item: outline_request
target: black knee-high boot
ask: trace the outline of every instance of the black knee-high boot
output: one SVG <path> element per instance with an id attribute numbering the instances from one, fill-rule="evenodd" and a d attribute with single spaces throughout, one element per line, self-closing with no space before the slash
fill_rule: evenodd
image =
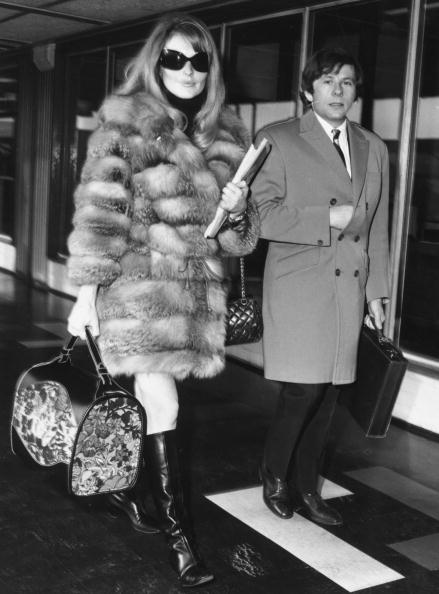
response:
<path id="1" fill-rule="evenodd" d="M 114 518 L 122 513 L 126 516 L 135 530 L 145 534 L 157 534 L 161 532 L 157 522 L 145 513 L 142 503 L 141 498 L 135 490 L 108 494 L 106 500 L 110 515 Z"/>
<path id="2" fill-rule="evenodd" d="M 146 534 L 156 534 L 161 532 L 157 521 L 146 514 L 145 507 L 143 503 L 145 498 L 145 494 L 142 488 L 146 479 L 145 474 L 147 471 L 144 466 L 141 470 L 138 482 L 134 488 L 122 492 L 109 494 L 105 496 L 108 511 L 112 517 L 116 517 L 122 514 L 129 520 L 133 528 L 137 531 Z"/>
<path id="3" fill-rule="evenodd" d="M 191 535 L 191 530 L 188 524 L 188 517 L 183 499 L 183 492 L 178 460 L 178 454 L 175 439 L 175 431 L 168 431 L 147 436 L 145 443 L 145 454 L 152 483 L 153 495 L 162 526 L 166 536 L 169 547 L 171 565 L 178 575 L 182 587 L 194 587 L 211 581 L 215 578 L 205 567 L 194 548 Z"/>

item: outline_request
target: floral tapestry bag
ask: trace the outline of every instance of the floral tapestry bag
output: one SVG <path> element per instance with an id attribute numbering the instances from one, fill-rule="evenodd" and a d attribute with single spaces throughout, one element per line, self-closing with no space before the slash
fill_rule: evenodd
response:
<path id="1" fill-rule="evenodd" d="M 91 373 L 73 364 L 70 357 L 78 337 L 71 337 L 58 356 L 49 361 L 37 364 L 22 373 L 16 384 L 11 425 L 11 443 L 12 451 L 28 457 L 40 466 L 49 467 L 64 463 L 68 468 L 68 491 L 80 497 L 121 491 L 132 488 L 136 483 L 142 462 L 142 452 L 146 421 L 143 406 L 112 378 L 102 361 L 99 350 L 88 328 L 86 328 L 87 346 L 95 367 L 95 373 Z"/>

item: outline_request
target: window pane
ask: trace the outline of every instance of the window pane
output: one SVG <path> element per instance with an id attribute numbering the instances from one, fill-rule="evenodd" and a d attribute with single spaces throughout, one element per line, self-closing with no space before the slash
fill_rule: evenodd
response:
<path id="1" fill-rule="evenodd" d="M 67 122 L 54 141 L 54 152 L 55 178 L 52 186 L 54 194 L 52 202 L 51 217 L 51 229 L 57 229 L 60 233 L 54 233 L 49 239 L 49 252 L 51 256 L 62 256 L 67 254 L 66 240 L 71 228 L 71 219 L 73 211 L 73 194 L 80 177 L 81 169 L 86 156 L 88 137 L 97 124 L 97 111 L 105 95 L 106 85 L 106 50 L 94 52 L 67 58 L 66 101 L 65 111 L 61 111 L 61 117 Z"/>
<path id="2" fill-rule="evenodd" d="M 113 76 L 112 87 L 115 88 L 124 82 L 125 78 L 125 70 L 130 60 L 135 57 L 135 56 L 142 47 L 144 43 L 131 44 L 127 46 L 121 47 L 114 50 L 113 59 L 114 66 L 113 71 Z"/>
<path id="3" fill-rule="evenodd" d="M 15 138 L 18 98 L 18 86 L 17 82 L 18 72 L 14 67 L 10 69 L 0 70 L 0 235 L 13 239 L 14 235 L 14 205 L 15 201 L 14 197 L 15 187 Z"/>
<path id="4" fill-rule="evenodd" d="M 219 53 L 221 53 L 221 27 L 219 26 L 215 26 L 209 29 L 216 46 Z"/>
<path id="5" fill-rule="evenodd" d="M 229 102 L 238 106 L 238 111 L 252 134 L 266 124 L 293 116 L 296 112 L 299 70 L 302 15 L 293 15 L 288 17 L 266 20 L 234 26 L 228 29 L 228 58 L 225 72 Z"/>
<path id="6" fill-rule="evenodd" d="M 392 215 L 394 186 L 400 133 L 400 120 L 408 40 L 409 19 L 408 0 L 374 0 L 358 4 L 335 7 L 317 11 L 314 20 L 313 51 L 328 46 L 342 46 L 356 56 L 364 71 L 364 83 L 360 98 L 352 107 L 349 118 L 360 123 L 380 135 L 387 145 L 390 159 L 390 215 Z"/>
<path id="7" fill-rule="evenodd" d="M 228 29 L 228 56 L 225 73 L 229 102 L 235 106 L 252 136 L 265 125 L 291 117 L 296 114 L 300 59 L 300 48 L 302 19 L 301 15 L 291 15 L 285 17 L 265 20 L 233 26 Z M 246 258 L 246 274 L 257 282 L 251 289 L 253 293 L 260 293 L 266 249 L 266 242 L 261 239 L 255 252 Z M 239 269 L 237 265 L 232 273 L 234 277 L 239 277 Z"/>
<path id="8" fill-rule="evenodd" d="M 419 100 L 416 136 L 414 180 L 411 202 L 401 326 L 401 346 L 422 356 L 439 357 L 439 109 L 439 7 L 437 2 L 429 2 L 426 13 L 426 25 L 423 52 L 420 96 Z"/>

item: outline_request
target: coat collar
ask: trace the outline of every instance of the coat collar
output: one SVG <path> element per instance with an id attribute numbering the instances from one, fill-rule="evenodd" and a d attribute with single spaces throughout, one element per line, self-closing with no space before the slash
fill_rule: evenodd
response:
<path id="1" fill-rule="evenodd" d="M 352 176 L 352 183 L 342 161 L 332 145 L 331 141 L 317 120 L 312 110 L 303 115 L 300 120 L 300 133 L 303 139 L 305 140 L 318 152 L 345 184 L 351 185 L 354 203 L 355 206 L 359 199 L 364 183 L 367 166 L 369 143 L 358 128 L 347 121 L 347 127 L 350 149 Z"/>

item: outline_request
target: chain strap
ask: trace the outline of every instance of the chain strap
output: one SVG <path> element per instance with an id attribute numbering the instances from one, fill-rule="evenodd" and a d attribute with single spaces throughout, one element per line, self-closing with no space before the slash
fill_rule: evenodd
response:
<path id="1" fill-rule="evenodd" d="M 245 274 L 244 257 L 240 257 L 240 270 L 241 290 L 241 299 L 246 302 L 245 283 Z"/>

